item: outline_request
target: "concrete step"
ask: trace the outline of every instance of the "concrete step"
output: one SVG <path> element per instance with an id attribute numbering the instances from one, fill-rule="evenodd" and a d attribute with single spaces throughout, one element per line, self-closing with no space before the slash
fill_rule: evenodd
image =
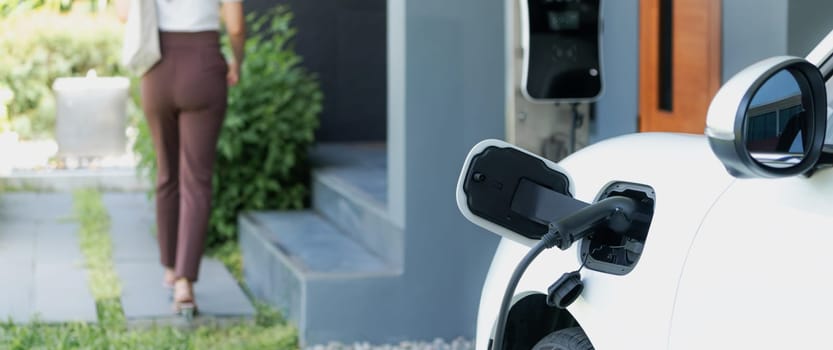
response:
<path id="1" fill-rule="evenodd" d="M 384 144 L 326 144 L 318 146 L 310 153 L 316 168 L 313 173 L 312 190 L 313 208 L 354 240 L 384 260 L 396 266 L 402 266 L 404 258 L 404 240 L 402 228 L 394 224 L 389 215 L 387 204 L 387 179 L 386 152 Z"/>
<path id="2" fill-rule="evenodd" d="M 354 142 L 352 143 L 318 143 L 311 148 L 309 154 L 311 164 L 314 168 L 329 167 L 353 167 L 387 169 L 387 148 L 385 143 L 375 142 Z"/>
<path id="3" fill-rule="evenodd" d="M 331 222 L 354 240 L 375 254 L 391 264 L 402 267 L 404 259 L 404 237 L 401 229 L 394 224 L 390 218 L 386 206 L 365 189 L 359 187 L 354 183 L 358 182 L 373 183 L 386 176 L 386 172 L 370 169 L 333 168 L 317 169 L 313 176 L 312 197 L 314 210 Z"/>
<path id="4" fill-rule="evenodd" d="M 350 336 L 361 335 L 360 331 L 374 328 L 364 323 L 369 321 L 357 316 L 379 306 L 379 297 L 372 297 L 377 293 L 384 293 L 388 284 L 400 276 L 401 270 L 370 251 L 313 211 L 279 212 L 247 212 L 239 218 L 239 239 L 244 262 L 244 277 L 252 293 L 256 296 L 281 309 L 289 320 L 293 321 L 298 327 L 302 342 L 309 344 Z"/>

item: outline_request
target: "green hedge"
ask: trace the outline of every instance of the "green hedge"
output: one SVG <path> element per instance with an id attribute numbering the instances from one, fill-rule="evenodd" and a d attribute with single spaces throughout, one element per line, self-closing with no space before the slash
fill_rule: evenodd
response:
<path id="1" fill-rule="evenodd" d="M 56 78 L 68 76 L 83 76 L 91 69 L 95 69 L 100 76 L 123 75 L 124 72 L 118 64 L 121 45 L 121 26 L 113 16 L 82 13 L 60 14 L 49 11 L 32 11 L 21 15 L 3 19 L 0 23 L 0 91 L 11 90 L 13 97 L 7 104 L 7 115 L 5 119 L 0 112 L 0 128 L 10 128 L 25 139 L 40 138 L 51 138 L 54 130 L 55 104 L 51 86 Z"/>
<path id="2" fill-rule="evenodd" d="M 300 65 L 302 60 L 290 45 L 296 31 L 291 25 L 292 14 L 285 6 L 279 6 L 258 16 L 248 16 L 247 21 L 250 35 L 245 46 L 246 58 L 241 68 L 241 82 L 229 90 L 229 106 L 218 146 L 218 153 L 213 182 L 213 206 L 207 243 L 210 248 L 237 238 L 236 216 L 243 210 L 278 209 L 299 209 L 303 207 L 308 196 L 309 169 L 306 160 L 307 150 L 313 141 L 323 98 L 317 79 Z M 146 124 L 140 126 L 135 151 L 141 155 L 141 168 L 148 170 L 146 174 L 155 174 L 155 160 Z"/>
<path id="3" fill-rule="evenodd" d="M 12 15 L 25 14 L 33 10 L 40 9 L 44 9 L 53 10 L 61 12 L 66 12 L 71 10 L 73 6 L 74 0 L 0 0 L 0 17 L 3 17 Z M 93 11 L 97 9 L 97 0 L 90 0 L 92 1 L 87 1 Z"/>

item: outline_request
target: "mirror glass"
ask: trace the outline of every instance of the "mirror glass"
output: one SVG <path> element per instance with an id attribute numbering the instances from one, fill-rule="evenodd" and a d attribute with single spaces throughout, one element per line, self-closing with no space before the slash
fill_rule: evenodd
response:
<path id="1" fill-rule="evenodd" d="M 810 107 L 804 105 L 800 86 L 794 73 L 784 69 L 771 76 L 768 80 L 763 83 L 753 96 L 745 117 L 745 140 L 747 149 L 755 160 L 764 165 L 777 168 L 787 168 L 799 163 L 806 154 L 807 145 L 804 135 L 807 135 L 808 118 L 807 111 Z"/>

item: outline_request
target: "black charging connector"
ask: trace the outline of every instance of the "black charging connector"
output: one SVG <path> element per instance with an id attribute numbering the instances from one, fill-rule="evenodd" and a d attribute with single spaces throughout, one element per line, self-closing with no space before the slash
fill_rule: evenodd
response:
<path id="1" fill-rule="evenodd" d="M 557 222 L 549 224 L 549 232 L 553 232 L 560 236 L 557 246 L 562 250 L 566 250 L 575 242 L 585 237 L 591 233 L 593 229 L 598 228 L 600 224 L 605 224 L 611 230 L 618 233 L 623 233 L 629 228 L 634 213 L 638 206 L 638 202 L 632 198 L 621 196 L 611 196 L 593 204 L 568 216 Z"/>
<path id="2" fill-rule="evenodd" d="M 528 267 L 540 253 L 547 249 L 558 246 L 560 250 L 566 250 L 575 242 L 587 236 L 595 229 L 605 225 L 611 230 L 621 233 L 627 230 L 638 205 L 636 200 L 622 196 L 612 196 L 581 209 L 558 221 L 549 225 L 548 232 L 530 250 L 518 264 L 509 281 L 501 303 L 495 331 L 494 350 L 504 350 L 504 336 L 510 302 L 519 281 Z M 556 306 L 565 308 L 581 295 L 583 288 L 578 271 L 566 274 L 550 288 Z"/>

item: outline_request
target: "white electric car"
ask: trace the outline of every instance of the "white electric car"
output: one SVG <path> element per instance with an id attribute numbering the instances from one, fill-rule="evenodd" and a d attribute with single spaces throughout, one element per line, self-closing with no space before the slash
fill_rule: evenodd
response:
<path id="1" fill-rule="evenodd" d="M 495 139 L 484 141 L 473 148 L 461 172 L 457 192 L 458 207 L 470 221 L 502 236 L 482 291 L 477 324 L 476 349 L 724 349 L 833 349 L 833 168 L 833 146 L 825 147 L 829 102 L 825 85 L 833 73 L 833 31 L 805 58 L 779 56 L 756 63 L 734 76 L 720 90 L 709 107 L 705 136 L 655 133 L 629 135 L 594 144 L 555 164 Z"/>

